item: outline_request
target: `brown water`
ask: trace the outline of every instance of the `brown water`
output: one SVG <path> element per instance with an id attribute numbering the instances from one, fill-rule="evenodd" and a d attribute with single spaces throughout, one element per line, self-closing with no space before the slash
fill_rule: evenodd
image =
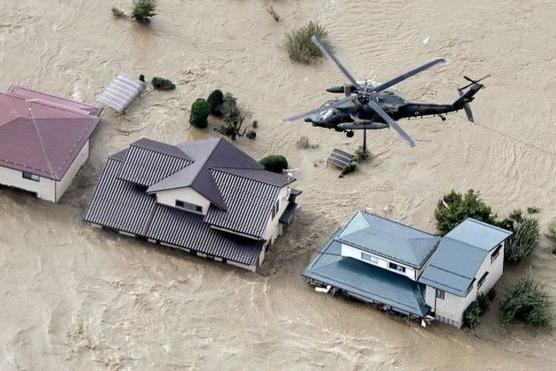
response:
<path id="1" fill-rule="evenodd" d="M 54 206 L 13 190 L 0 189 L 0 370 L 131 369 L 471 369 L 554 369 L 556 340 L 553 330 L 533 330 L 517 325 L 506 329 L 498 324 L 494 307 L 476 331 L 460 331 L 440 324 L 425 329 L 355 303 L 314 293 L 298 275 L 321 244 L 357 208 L 368 207 L 381 214 L 433 232 L 434 202 L 447 190 L 475 188 L 502 214 L 518 207 L 539 206 L 542 226 L 556 216 L 556 77 L 556 4 L 552 1 L 395 1 L 285 0 L 272 2 L 282 21 L 277 23 L 265 12 L 263 0 L 160 0 L 159 14 L 149 28 L 111 17 L 112 5 L 126 6 L 129 1 L 39 0 L 1 1 L 0 24 L 0 87 L 16 83 L 90 102 L 118 72 L 168 77 L 179 85 L 174 93 L 148 92 L 122 117 L 108 110 L 92 141 L 92 156 L 60 203 Z M 233 92 L 260 123 L 256 142 L 241 138 L 236 144 L 257 158 L 269 153 L 285 153 L 295 169 L 304 193 L 296 225 L 272 249 L 261 275 L 236 270 L 91 228 L 80 220 L 108 155 L 144 136 L 174 144 L 213 134 L 191 130 L 186 120 L 192 101 L 218 87 Z M 468 126 L 463 114 L 450 115 L 444 125 L 438 120 L 400 122 L 418 143 L 412 150 L 387 129 L 369 134 L 374 160 L 343 180 L 321 162 L 334 146 L 353 152 L 362 140 L 358 134 L 352 141 L 339 134 L 301 125 L 285 126 L 280 120 L 285 116 L 314 107 L 327 97 L 323 88 L 343 81 L 340 74 L 326 61 L 310 67 L 290 63 L 283 48 L 283 33 L 312 19 L 325 23 L 336 52 L 357 77 L 371 75 L 380 81 L 439 55 L 446 57 L 448 64 L 399 85 L 399 93 L 409 99 L 439 102 L 453 102 L 463 73 L 473 76 L 493 75 L 472 106 L 479 125 Z M 508 268 L 498 292 L 527 272 L 545 282 L 551 295 L 556 298 L 555 260 L 545 239 L 540 249 L 518 268 Z M 299 151 L 294 144 L 302 134 L 321 147 Z"/>

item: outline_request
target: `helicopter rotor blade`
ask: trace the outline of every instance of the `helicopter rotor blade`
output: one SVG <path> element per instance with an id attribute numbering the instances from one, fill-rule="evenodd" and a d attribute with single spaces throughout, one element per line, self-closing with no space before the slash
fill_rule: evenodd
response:
<path id="1" fill-rule="evenodd" d="M 403 140 L 405 140 L 410 147 L 415 147 L 415 143 L 413 139 L 390 117 L 378 104 L 371 100 L 368 104 L 373 110 L 383 118 L 390 128 L 396 131 L 400 135 Z"/>
<path id="2" fill-rule="evenodd" d="M 332 107 L 318 107 L 320 108 L 316 109 L 302 113 L 297 114 L 286 118 L 283 121 L 286 123 L 292 123 L 299 120 L 315 114 L 320 113 L 327 110 L 331 108 Z"/>
<path id="3" fill-rule="evenodd" d="M 377 86 L 372 91 L 378 92 L 382 91 L 407 79 L 415 75 L 436 65 L 445 62 L 445 59 L 441 58 L 436 59 L 431 61 L 406 73 Z"/>
<path id="4" fill-rule="evenodd" d="M 467 117 L 468 121 L 472 122 L 470 123 L 475 123 L 472 111 L 471 110 L 470 106 L 468 103 L 464 103 L 464 105 L 463 107 Z M 460 97 L 463 96 L 464 93 L 463 93 L 462 89 L 458 89 L 458 94 L 459 92 Z"/>
<path id="5" fill-rule="evenodd" d="M 348 79 L 352 85 L 353 84 L 359 90 L 360 86 L 353 76 L 350 73 L 336 57 L 328 47 L 323 43 L 322 43 L 320 39 L 314 35 L 311 38 L 312 41 L 327 58 L 333 62 Z"/>

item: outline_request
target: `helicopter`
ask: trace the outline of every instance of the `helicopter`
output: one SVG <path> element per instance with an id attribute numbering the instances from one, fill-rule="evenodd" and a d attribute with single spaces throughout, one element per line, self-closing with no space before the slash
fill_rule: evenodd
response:
<path id="1" fill-rule="evenodd" d="M 311 40 L 329 60 L 333 62 L 348 80 L 349 84 L 331 87 L 325 90 L 331 93 L 344 93 L 346 98 L 330 100 L 317 109 L 299 114 L 286 118 L 284 122 L 294 122 L 302 119 L 316 127 L 328 128 L 340 132 L 345 132 L 348 138 L 354 136 L 353 130 L 364 130 L 366 140 L 366 130 L 373 130 L 389 128 L 397 132 L 404 141 L 411 147 L 415 146 L 414 140 L 398 125 L 397 120 L 404 118 L 421 118 L 425 116 L 439 116 L 442 121 L 446 120 L 445 114 L 463 109 L 469 121 L 473 123 L 474 119 L 469 103 L 474 100 L 475 94 L 485 86 L 479 82 L 490 76 L 485 76 L 477 80 L 463 76 L 470 83 L 458 89 L 459 97 L 452 104 L 434 104 L 410 102 L 388 89 L 397 84 L 413 76 L 434 66 L 445 62 L 444 58 L 437 58 L 410 71 L 381 84 L 376 85 L 368 79 L 361 82 L 356 80 L 352 75 L 322 41 L 313 35 Z"/>

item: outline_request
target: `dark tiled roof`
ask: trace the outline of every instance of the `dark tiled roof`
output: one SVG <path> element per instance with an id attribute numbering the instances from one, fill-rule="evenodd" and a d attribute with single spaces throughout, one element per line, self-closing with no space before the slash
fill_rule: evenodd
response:
<path id="1" fill-rule="evenodd" d="M 212 174 L 227 206 L 227 210 L 223 210 L 216 208 L 210 208 L 204 221 L 215 226 L 256 237 L 262 237 L 278 195 L 280 188 L 254 180 L 237 176 L 229 173 L 216 170 L 212 170 Z"/>
<path id="2" fill-rule="evenodd" d="M 276 173 L 268 171 L 264 169 L 252 169 L 230 168 L 214 168 L 214 169 L 241 177 L 257 181 L 263 183 L 279 187 L 282 187 L 296 180 L 294 177 L 290 177 L 287 173 Z"/>
<path id="3" fill-rule="evenodd" d="M 101 118 L 92 116 L 81 110 L 70 107 L 61 106 L 60 102 L 73 102 L 64 99 L 50 96 L 52 100 L 58 99 L 55 104 L 43 99 L 27 99 L 11 93 L 0 93 L 0 166 L 28 172 L 50 179 L 61 180 L 99 123 Z"/>
<path id="4" fill-rule="evenodd" d="M 211 228 L 208 224 L 204 223 L 202 216 L 186 212 L 158 204 L 154 195 L 149 195 L 132 183 L 117 178 L 123 164 L 113 158 L 109 158 L 84 219 L 86 221 L 161 241 L 177 246 L 194 250 L 247 265 L 256 265 L 259 256 L 263 245 L 263 241 L 256 241 L 229 235 Z"/>
<path id="5" fill-rule="evenodd" d="M 176 156 L 178 150 L 170 145 L 171 149 L 167 151 L 162 151 L 162 143 L 159 143 L 155 146 L 145 146 L 144 139 L 140 142 L 136 142 L 131 145 L 127 153 L 119 178 L 124 180 L 144 186 L 150 186 L 168 177 L 192 163 L 182 152 L 180 156 Z"/>

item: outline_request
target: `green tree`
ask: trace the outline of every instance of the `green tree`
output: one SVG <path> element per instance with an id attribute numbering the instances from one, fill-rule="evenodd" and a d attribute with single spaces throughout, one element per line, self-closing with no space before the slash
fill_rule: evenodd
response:
<path id="1" fill-rule="evenodd" d="M 156 15 L 155 11 L 157 5 L 156 0 L 134 0 L 133 2 L 132 19 L 140 23 L 144 24 L 149 23 L 152 17 Z"/>
<path id="2" fill-rule="evenodd" d="M 207 101 L 202 98 L 198 98 L 192 105 L 189 120 L 190 124 L 198 128 L 206 128 L 208 124 L 207 119 L 210 111 L 210 107 Z"/>
<path id="3" fill-rule="evenodd" d="M 510 262 L 517 263 L 521 261 L 531 253 L 539 244 L 540 230 L 538 222 L 536 219 L 529 217 L 523 217 L 519 222 L 515 222 L 513 227 L 514 233 L 508 240 L 505 250 L 505 259 Z"/>
<path id="4" fill-rule="evenodd" d="M 492 209 L 481 200 L 478 193 L 471 189 L 467 193 L 463 194 L 457 192 L 453 190 L 444 196 L 437 204 L 435 212 L 436 225 L 438 232 L 442 235 L 447 233 L 464 220 L 469 217 L 491 224 L 495 224 L 496 219 L 496 215 L 492 213 Z"/>
<path id="5" fill-rule="evenodd" d="M 550 300 L 548 295 L 541 284 L 531 278 L 526 277 L 519 280 L 512 288 L 502 303 L 500 310 L 500 314 L 502 323 L 508 324 L 515 320 L 523 321 L 532 326 L 547 326 L 551 321 L 552 317 Z"/>
<path id="6" fill-rule="evenodd" d="M 210 107 L 210 113 L 213 115 L 220 115 L 222 114 L 221 109 L 221 107 L 224 102 L 224 95 L 221 90 L 216 89 L 208 95 L 207 102 L 209 103 Z"/>
<path id="7" fill-rule="evenodd" d="M 318 47 L 311 42 L 311 37 L 314 35 L 322 39 L 326 38 L 327 32 L 323 25 L 311 21 L 299 29 L 296 29 L 286 34 L 286 46 L 290 59 L 306 64 L 310 64 L 318 57 L 322 56 L 322 53 Z"/>
<path id="8" fill-rule="evenodd" d="M 270 155 L 260 160 L 260 163 L 264 166 L 266 170 L 278 173 L 281 173 L 283 170 L 288 168 L 288 164 L 287 160 L 284 156 L 280 155 Z"/>

